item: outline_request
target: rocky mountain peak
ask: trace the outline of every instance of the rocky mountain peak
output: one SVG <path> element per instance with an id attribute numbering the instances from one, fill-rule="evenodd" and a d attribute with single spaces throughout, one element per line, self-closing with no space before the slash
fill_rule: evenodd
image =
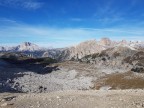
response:
<path id="1" fill-rule="evenodd" d="M 82 42 L 75 47 L 80 47 L 91 46 L 98 43 L 97 42 L 96 40 L 87 40 L 89 41 Z"/>
<path id="2" fill-rule="evenodd" d="M 129 43 L 125 40 L 123 40 L 119 42 L 121 43 L 119 44 L 124 44 L 125 45 Z"/>
<path id="3" fill-rule="evenodd" d="M 103 38 L 100 40 L 100 44 L 105 46 L 106 45 L 111 45 L 112 42 L 111 41 L 109 38 Z"/>
<path id="4" fill-rule="evenodd" d="M 29 42 L 25 42 L 17 46 L 17 50 L 20 51 L 35 51 L 40 50 L 40 47 L 37 45 Z"/>
<path id="5" fill-rule="evenodd" d="M 27 46 L 31 46 L 33 44 L 29 42 L 25 42 L 20 45 Z"/>

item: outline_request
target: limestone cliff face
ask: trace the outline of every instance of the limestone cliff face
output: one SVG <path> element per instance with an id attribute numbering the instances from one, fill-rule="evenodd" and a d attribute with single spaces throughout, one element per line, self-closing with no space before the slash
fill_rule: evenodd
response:
<path id="1" fill-rule="evenodd" d="M 103 46 L 99 45 L 97 41 L 95 40 L 91 40 L 89 41 L 83 42 L 74 47 L 69 48 L 70 54 L 70 58 L 74 58 L 79 59 L 87 55 L 99 52 L 105 49 Z"/>
<path id="2" fill-rule="evenodd" d="M 85 56 L 87 55 L 96 53 L 101 51 L 105 49 L 104 47 L 98 44 L 96 40 L 88 40 L 90 41 L 86 41 L 79 44 L 73 47 L 67 48 L 67 49 L 63 51 L 63 55 L 65 56 L 65 59 L 80 59 Z"/>
<path id="3" fill-rule="evenodd" d="M 122 44 L 124 44 L 125 45 L 129 43 L 125 40 L 123 40 L 119 43 Z"/>
<path id="4" fill-rule="evenodd" d="M 104 46 L 108 46 L 112 45 L 112 41 L 108 38 L 102 38 L 99 43 L 99 44 Z"/>
<path id="5" fill-rule="evenodd" d="M 101 52 L 102 51 L 112 47 L 114 43 L 114 41 L 113 43 L 110 39 L 106 38 L 101 39 L 100 41 L 92 40 L 86 41 L 79 44 L 73 47 L 68 48 L 65 52 L 64 50 L 64 53 L 67 53 L 67 57 L 65 58 L 70 59 L 80 59 L 85 56 L 88 55 Z"/>

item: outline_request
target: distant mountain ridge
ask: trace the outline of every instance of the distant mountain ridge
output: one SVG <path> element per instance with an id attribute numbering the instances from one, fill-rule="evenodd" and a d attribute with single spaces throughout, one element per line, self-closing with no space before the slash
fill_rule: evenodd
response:
<path id="1" fill-rule="evenodd" d="M 16 46 L 10 47 L 6 47 L 2 46 L 0 47 L 0 51 L 31 51 L 29 52 L 41 50 L 45 49 L 43 48 L 42 48 L 35 44 L 29 42 L 25 42 L 21 44 Z"/>
<path id="2" fill-rule="evenodd" d="M 42 49 L 38 46 L 38 45 L 30 43 L 31 42 L 26 42 L 22 43 L 22 44 L 17 46 L 17 50 L 20 51 L 37 51 Z"/>
<path id="3" fill-rule="evenodd" d="M 113 41 L 108 38 L 103 38 L 99 41 L 95 40 L 90 40 L 86 41 L 74 46 L 66 48 L 60 48 L 48 49 L 40 47 L 37 45 L 29 42 L 25 42 L 19 45 L 12 47 L 8 47 L 0 46 L 0 51 L 3 52 L 3 51 L 10 52 L 24 52 L 26 54 L 31 55 L 35 57 L 49 57 L 61 60 L 79 59 L 83 58 L 84 56 L 96 53 L 100 53 L 102 51 L 110 48 L 119 47 L 124 47 L 128 48 L 132 50 L 136 50 L 143 49 L 144 47 L 144 42 L 135 41 L 135 42 L 123 40 L 121 41 Z"/>

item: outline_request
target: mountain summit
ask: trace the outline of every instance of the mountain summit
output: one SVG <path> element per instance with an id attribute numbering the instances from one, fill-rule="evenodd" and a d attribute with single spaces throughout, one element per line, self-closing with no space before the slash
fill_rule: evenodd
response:
<path id="1" fill-rule="evenodd" d="M 25 42 L 21 44 L 16 47 L 17 50 L 20 51 L 37 51 L 41 49 L 38 45 L 28 42 Z"/>
<path id="2" fill-rule="evenodd" d="M 13 52 L 18 51 L 29 51 L 30 52 L 43 50 L 44 49 L 35 44 L 29 42 L 25 42 L 21 44 L 16 46 L 8 47 L 0 46 L 0 51 L 15 51 Z"/>
<path id="3" fill-rule="evenodd" d="M 111 45 L 112 41 L 108 38 L 103 38 L 100 40 L 100 44 L 106 46 L 104 45 L 109 45 L 107 46 Z"/>

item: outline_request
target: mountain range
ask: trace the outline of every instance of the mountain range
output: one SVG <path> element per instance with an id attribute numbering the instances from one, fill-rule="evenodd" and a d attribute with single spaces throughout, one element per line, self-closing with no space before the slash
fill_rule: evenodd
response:
<path id="1" fill-rule="evenodd" d="M 113 41 L 108 38 L 103 38 L 99 41 L 95 40 L 90 40 L 86 41 L 74 46 L 66 48 L 56 48 L 52 49 L 40 47 L 37 45 L 29 42 L 25 42 L 19 45 L 11 47 L 8 47 L 0 46 L 0 51 L 3 52 L 22 52 L 30 56 L 37 57 L 49 57 L 62 60 L 71 59 L 80 59 L 85 56 L 88 55 L 96 53 L 100 53 L 102 51 L 110 48 L 119 47 L 119 46 L 128 48 L 132 50 L 139 50 L 144 48 L 144 42 L 136 41 L 128 41 L 124 40 L 120 41 Z"/>

